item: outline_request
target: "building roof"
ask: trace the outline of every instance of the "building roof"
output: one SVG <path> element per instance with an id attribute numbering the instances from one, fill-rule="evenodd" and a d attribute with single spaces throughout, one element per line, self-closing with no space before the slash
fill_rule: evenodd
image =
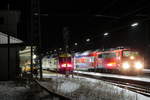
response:
<path id="1" fill-rule="evenodd" d="M 0 44 L 8 44 L 8 35 L 1 32 L 0 33 Z M 10 36 L 10 44 L 14 44 L 23 43 L 23 41 L 17 38 Z"/>

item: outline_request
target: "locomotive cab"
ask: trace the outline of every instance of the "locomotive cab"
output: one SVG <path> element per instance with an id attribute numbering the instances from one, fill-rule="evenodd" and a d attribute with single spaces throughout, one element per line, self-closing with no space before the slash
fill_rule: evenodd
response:
<path id="1" fill-rule="evenodd" d="M 131 72 L 141 72 L 144 68 L 144 60 L 140 54 L 139 53 L 139 52 L 131 50 L 125 50 L 123 51 L 122 52 L 122 56 L 121 69 L 122 71 Z"/>
<path id="2" fill-rule="evenodd" d="M 122 73 L 126 73 L 129 74 L 133 72 L 134 74 L 141 73 L 144 68 L 144 60 L 142 56 L 140 55 L 138 51 L 129 49 L 120 49 L 116 50 L 113 50 L 101 52 L 98 56 L 98 67 L 99 69 L 110 70 L 116 70 Z"/>
<path id="3" fill-rule="evenodd" d="M 72 58 L 70 54 L 61 54 L 61 56 L 60 54 L 58 58 L 59 64 L 58 69 L 61 73 L 72 72 L 74 70 Z"/>

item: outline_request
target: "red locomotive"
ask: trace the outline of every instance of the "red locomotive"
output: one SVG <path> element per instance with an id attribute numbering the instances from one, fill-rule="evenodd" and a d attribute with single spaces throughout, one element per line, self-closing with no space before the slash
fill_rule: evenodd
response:
<path id="1" fill-rule="evenodd" d="M 58 57 L 58 71 L 62 73 L 68 73 L 73 72 L 74 68 L 73 61 L 73 57 L 68 53 L 63 53 L 65 54 L 60 54 Z"/>
<path id="2" fill-rule="evenodd" d="M 113 50 L 102 52 L 98 55 L 98 66 L 96 67 L 100 68 L 111 69 L 116 69 L 124 73 L 125 72 L 141 72 L 142 68 L 143 70 L 144 65 L 144 61 L 142 57 L 140 56 L 139 52 L 135 51 L 137 50 L 125 49 L 120 49 L 116 50 Z"/>

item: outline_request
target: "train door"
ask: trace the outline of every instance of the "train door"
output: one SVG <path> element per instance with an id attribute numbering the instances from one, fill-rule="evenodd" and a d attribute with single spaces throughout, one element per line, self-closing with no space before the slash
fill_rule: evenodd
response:
<path id="1" fill-rule="evenodd" d="M 106 52 L 108 53 L 103 53 L 102 56 L 102 66 L 106 69 L 116 69 L 116 52 Z"/>
<path id="2" fill-rule="evenodd" d="M 103 58 L 102 54 L 99 54 L 97 58 L 97 68 L 103 68 Z"/>
<path id="3" fill-rule="evenodd" d="M 120 50 L 118 53 L 117 51 L 117 55 L 116 62 L 117 66 L 116 66 L 118 70 L 120 68 L 121 64 L 122 52 Z"/>

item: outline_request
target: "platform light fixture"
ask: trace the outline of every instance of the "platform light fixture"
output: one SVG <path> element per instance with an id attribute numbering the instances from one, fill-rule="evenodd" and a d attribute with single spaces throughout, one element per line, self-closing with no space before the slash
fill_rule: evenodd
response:
<path id="1" fill-rule="evenodd" d="M 55 49 L 54 51 L 56 52 L 58 50 Z"/>
<path id="2" fill-rule="evenodd" d="M 79 45 L 77 44 L 79 43 L 74 43 L 75 46 Z"/>
<path id="3" fill-rule="evenodd" d="M 34 53 L 33 58 L 34 59 L 37 57 Z"/>
<path id="4" fill-rule="evenodd" d="M 137 22 L 135 22 L 131 24 L 131 27 L 135 27 L 139 25 L 139 23 Z"/>
<path id="5" fill-rule="evenodd" d="M 87 37 L 86 42 L 90 42 L 90 38 L 88 38 Z"/>
<path id="6" fill-rule="evenodd" d="M 63 48 L 59 48 L 60 52 L 62 49 Z"/>
<path id="7" fill-rule="evenodd" d="M 104 32 L 104 36 L 108 36 L 109 34 L 107 31 L 105 34 Z"/>

